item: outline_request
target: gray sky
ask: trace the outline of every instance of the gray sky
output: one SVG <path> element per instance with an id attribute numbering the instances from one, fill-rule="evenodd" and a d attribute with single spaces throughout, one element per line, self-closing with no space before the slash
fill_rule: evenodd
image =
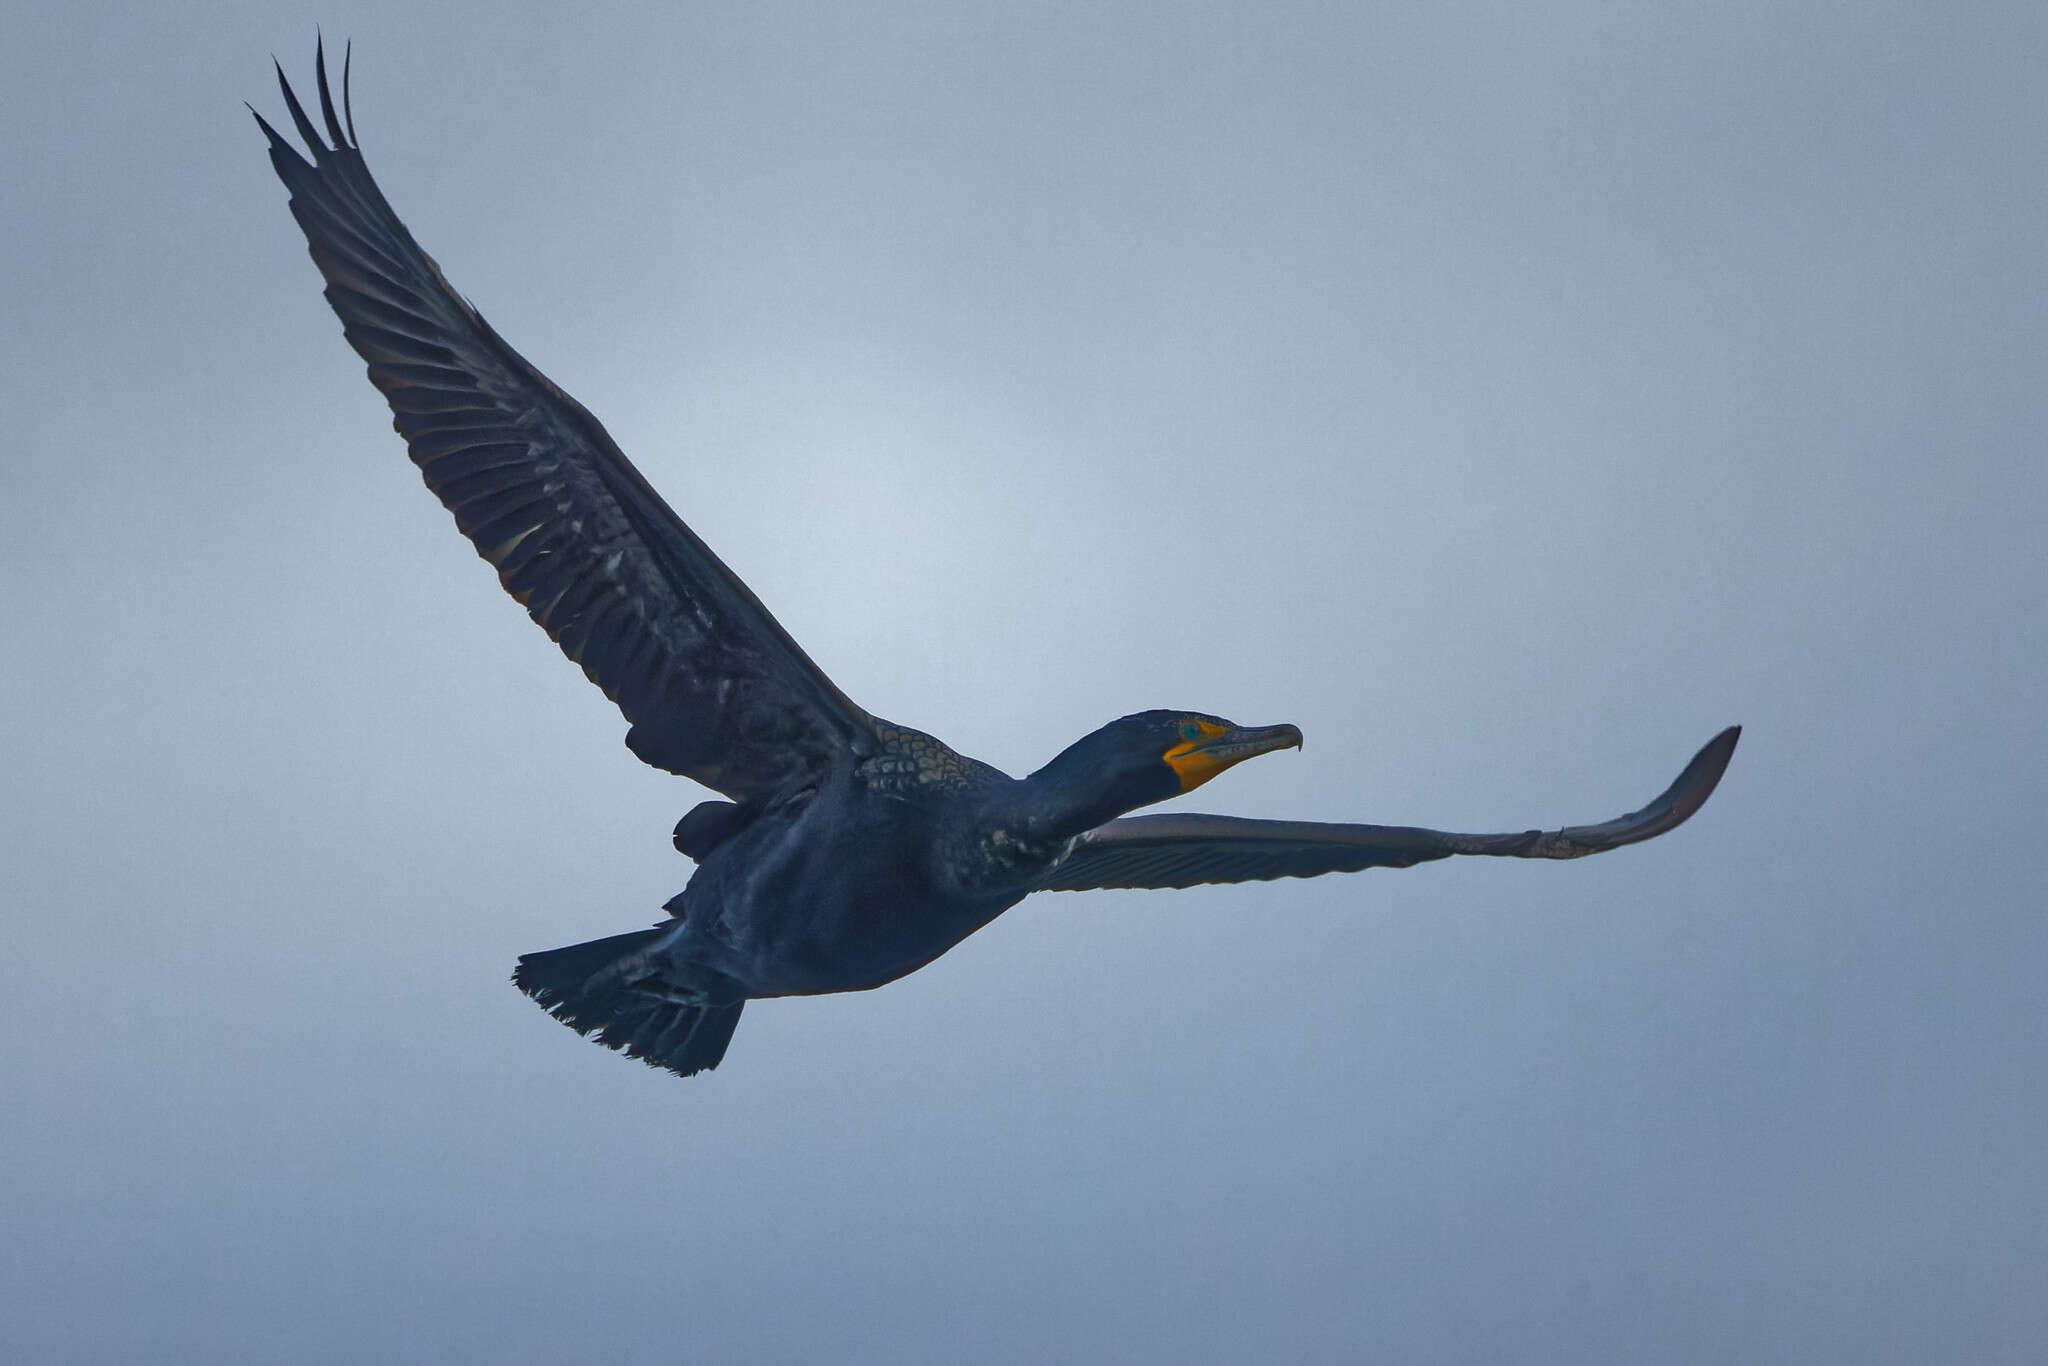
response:
<path id="1" fill-rule="evenodd" d="M 623 6 L 588 21 L 557 5 L 186 5 L 95 19 L 76 7 L 10 4 L 0 145 L 12 227 L 0 274 L 8 423 L 0 546 L 13 646 L 0 653 L 0 839 L 12 1027 L 0 1035 L 0 1355 L 16 1361 L 2034 1361 L 2048 1334 L 2048 876 L 2044 871 L 2044 148 L 2048 22 L 2040 5 L 1131 6 L 1095 4 Z M 330 313 L 241 99 L 276 116 L 268 54 L 309 77 L 314 23 L 356 42 L 355 119 L 372 166 L 414 232 L 511 341 L 598 414 L 645 472 L 857 701 L 1018 773 L 1119 713 L 1163 705 L 1303 726 L 1307 750 L 1236 770 L 1191 805 L 1230 812 L 1494 829 L 1607 818 L 1647 798 L 1723 723 L 1748 727 L 1721 793 L 1675 836 L 1581 864 L 1463 863 L 1249 887 L 1034 898 L 929 969 L 877 993 L 755 1005 L 718 1073 L 681 1082 L 580 1042 L 507 985 L 516 954 L 645 925 L 689 873 L 667 831 L 702 792 L 632 760 L 617 715 L 510 603 L 419 482 Z"/>

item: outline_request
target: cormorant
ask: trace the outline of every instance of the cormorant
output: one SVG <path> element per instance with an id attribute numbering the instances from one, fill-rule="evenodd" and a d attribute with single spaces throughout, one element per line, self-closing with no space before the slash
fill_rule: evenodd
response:
<path id="1" fill-rule="evenodd" d="M 1109 722 L 1021 781 L 855 705 L 819 670 L 751 592 L 662 501 L 591 414 L 517 354 L 450 285 L 384 199 L 355 143 L 346 60 L 341 118 L 331 97 L 322 50 L 315 55 L 324 141 L 278 67 L 283 98 L 311 161 L 256 115 L 332 304 L 426 480 L 509 592 L 625 714 L 628 746 L 641 760 L 724 793 L 681 819 L 673 842 L 699 866 L 656 927 L 521 957 L 512 980 L 558 1019 L 608 1047 L 686 1076 L 720 1063 L 746 999 L 870 989 L 921 968 L 1034 891 L 1163 888 L 1406 866 L 1459 854 L 1569 859 L 1657 836 L 1684 822 L 1714 790 L 1740 734 L 1733 726 L 1707 743 L 1666 791 L 1641 810 L 1603 824 L 1483 836 L 1404 827 L 1125 813 L 1190 791 L 1240 761 L 1302 741 L 1294 725 L 1244 727 L 1202 712 L 1150 709 Z"/>

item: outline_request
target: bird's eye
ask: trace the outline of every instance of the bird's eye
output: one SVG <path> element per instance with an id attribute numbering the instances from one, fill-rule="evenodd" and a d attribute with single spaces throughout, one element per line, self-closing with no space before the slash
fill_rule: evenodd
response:
<path id="1" fill-rule="evenodd" d="M 1187 740 L 1192 741 L 1200 739 L 1203 732 L 1199 724 L 1194 722 L 1187 722 L 1181 728 L 1181 734 Z"/>

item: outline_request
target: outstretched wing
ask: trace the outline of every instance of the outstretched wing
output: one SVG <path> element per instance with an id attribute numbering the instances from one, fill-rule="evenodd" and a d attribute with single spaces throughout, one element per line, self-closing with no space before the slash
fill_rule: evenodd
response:
<path id="1" fill-rule="evenodd" d="M 321 51 L 317 63 L 324 142 L 278 69 L 285 102 L 312 161 L 257 116 L 346 337 L 366 362 L 427 482 L 512 595 L 633 723 L 626 742 L 643 760 L 742 799 L 774 792 L 822 767 L 836 751 L 867 747 L 874 723 L 824 676 L 749 590 L 660 499 L 591 414 L 516 353 L 450 285 L 385 201 L 356 146 L 344 70 L 345 131 L 331 97 Z"/>
<path id="2" fill-rule="evenodd" d="M 1655 837 L 1685 822 L 1713 792 L 1735 748 L 1741 727 L 1729 727 L 1707 743 L 1666 791 L 1640 810 L 1602 824 L 1508 834 L 1463 834 L 1409 827 L 1261 820 L 1201 814 L 1168 814 L 1118 819 L 1082 834 L 1038 886 L 1038 890 L 1082 890 L 1098 888 L 1180 888 L 1201 884 L 1312 876 L 1377 867 L 1406 867 L 1459 854 L 1561 859 L 1580 857 Z"/>

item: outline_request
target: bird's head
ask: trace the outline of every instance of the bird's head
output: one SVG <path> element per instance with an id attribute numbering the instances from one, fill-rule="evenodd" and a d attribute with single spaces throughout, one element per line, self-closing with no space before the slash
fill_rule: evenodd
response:
<path id="1" fill-rule="evenodd" d="M 1077 796 L 1085 792 L 1089 825 L 1191 791 L 1240 761 L 1281 748 L 1300 747 L 1303 735 L 1293 724 L 1245 728 L 1213 715 L 1176 710 L 1151 710 L 1121 717 L 1074 743 L 1036 775 Z"/>

